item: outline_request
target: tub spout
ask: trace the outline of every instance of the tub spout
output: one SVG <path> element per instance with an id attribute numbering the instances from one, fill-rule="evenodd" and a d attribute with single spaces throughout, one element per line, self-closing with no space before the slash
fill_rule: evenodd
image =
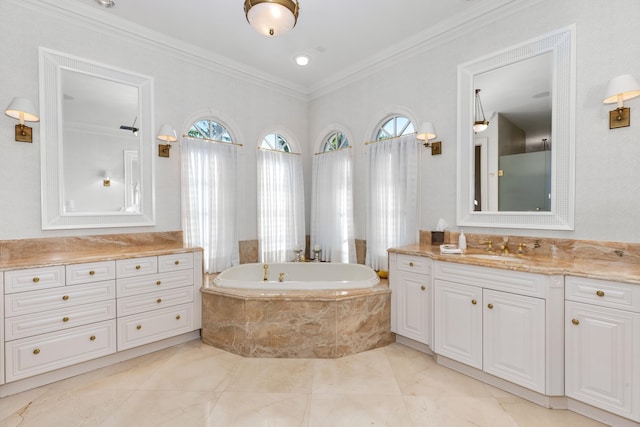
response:
<path id="1" fill-rule="evenodd" d="M 281 272 L 280 274 L 279 272 L 279 276 L 278 281 L 280 282 L 284 282 L 284 279 L 285 273 Z"/>
<path id="2" fill-rule="evenodd" d="M 263 265 L 264 273 L 263 281 L 266 282 L 268 281 L 268 268 L 269 268 L 268 264 L 265 264 Z"/>

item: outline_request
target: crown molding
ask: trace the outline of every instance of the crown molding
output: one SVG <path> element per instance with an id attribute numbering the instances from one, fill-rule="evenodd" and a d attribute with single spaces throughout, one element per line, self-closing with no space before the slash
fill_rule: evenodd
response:
<path id="1" fill-rule="evenodd" d="M 309 91 L 304 87 L 279 78 L 196 46 L 183 42 L 159 32 L 137 25 L 91 6 L 68 0 L 9 0 L 17 5 L 30 7 L 34 10 L 67 19 L 76 24 L 83 25 L 92 30 L 111 36 L 119 37 L 129 42 L 137 42 L 159 53 L 173 55 L 177 60 L 186 62 L 238 79 L 254 84 L 268 87 L 298 98 L 306 99 Z"/>
<path id="2" fill-rule="evenodd" d="M 376 55 L 363 61 L 313 85 L 307 92 L 310 100 L 326 95 L 339 89 L 376 73 L 382 69 L 390 67 L 401 61 L 411 58 L 471 32 L 475 31 L 491 23 L 498 21 L 523 10 L 537 5 L 544 0 L 495 0 L 488 5 L 482 3 L 460 15 L 444 20 L 413 36 L 387 49 L 381 51 Z"/>

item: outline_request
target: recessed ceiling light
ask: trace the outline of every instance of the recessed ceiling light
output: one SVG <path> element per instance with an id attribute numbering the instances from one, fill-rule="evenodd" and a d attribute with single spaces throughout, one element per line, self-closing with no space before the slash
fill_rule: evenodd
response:
<path id="1" fill-rule="evenodd" d="M 304 66 L 308 65 L 309 61 L 310 61 L 310 57 L 306 55 L 297 55 L 295 59 L 296 63 L 300 66 Z"/>
<path id="2" fill-rule="evenodd" d="M 101 6 L 107 8 L 111 8 L 115 7 L 116 3 L 112 0 L 96 0 L 97 3 Z"/>

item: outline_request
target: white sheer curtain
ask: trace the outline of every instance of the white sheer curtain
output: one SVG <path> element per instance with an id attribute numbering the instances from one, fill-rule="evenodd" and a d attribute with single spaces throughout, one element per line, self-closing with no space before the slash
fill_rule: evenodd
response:
<path id="1" fill-rule="evenodd" d="M 404 136 L 376 142 L 367 146 L 368 186 L 367 193 L 367 226 L 366 233 L 367 245 L 366 264 L 377 270 L 388 270 L 387 249 L 415 242 L 417 238 L 418 186 L 418 171 L 419 145 L 414 134 Z"/>
<path id="2" fill-rule="evenodd" d="M 343 149 L 315 155 L 313 160 L 311 230 L 311 246 L 319 245 L 321 250 L 321 260 L 325 261 L 345 263 L 356 263 L 356 258 L 353 221 L 352 166 L 349 149 Z"/>
<path id="3" fill-rule="evenodd" d="M 219 272 L 239 262 L 236 220 L 237 212 L 237 184 L 238 146 L 226 143 L 215 143 L 192 138 L 183 138 L 181 142 L 183 218 L 183 237 L 186 245 L 204 248 L 204 272 Z"/>
<path id="4" fill-rule="evenodd" d="M 305 248 L 304 189 L 301 156 L 288 153 L 265 150 L 258 150 L 258 168 L 257 172 L 258 182 L 258 233 L 260 262 L 285 262 L 294 260 L 294 248 Z"/>

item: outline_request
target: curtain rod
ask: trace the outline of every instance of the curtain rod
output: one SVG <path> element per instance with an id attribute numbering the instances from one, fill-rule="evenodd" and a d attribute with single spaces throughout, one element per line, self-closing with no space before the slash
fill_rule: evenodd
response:
<path id="1" fill-rule="evenodd" d="M 411 133 L 403 135 L 386 138 L 370 141 L 363 143 L 366 145 L 368 145 L 383 141 L 391 140 L 394 139 L 398 139 L 406 136 L 413 135 L 417 135 L 417 132 L 413 132 L 415 133 Z"/>
<path id="2" fill-rule="evenodd" d="M 352 148 L 351 146 L 347 146 L 339 149 L 327 151 L 316 153 L 313 155 L 320 155 L 327 154 L 331 153 L 348 149 Z"/>
<path id="3" fill-rule="evenodd" d="M 206 138 L 202 138 L 186 135 L 181 136 L 184 138 L 199 140 L 202 140 L 215 143 L 219 143 L 228 144 L 241 147 L 244 145 L 240 143 L 239 143 L 224 141 Z"/>
<path id="4" fill-rule="evenodd" d="M 257 147 L 258 150 L 275 152 L 280 153 L 294 155 L 301 155 L 301 153 L 289 152 L 284 151 L 280 150 L 268 149 L 269 148 Z"/>

